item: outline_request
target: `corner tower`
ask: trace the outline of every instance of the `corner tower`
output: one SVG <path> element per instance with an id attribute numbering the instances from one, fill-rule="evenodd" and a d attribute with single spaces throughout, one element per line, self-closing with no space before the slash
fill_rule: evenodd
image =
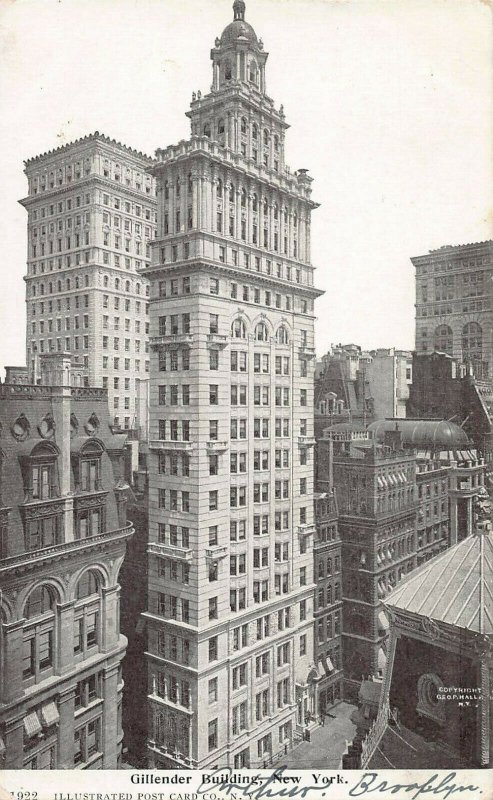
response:
<path id="1" fill-rule="evenodd" d="M 252 27 L 245 20 L 245 3 L 235 0 L 233 19 L 212 49 L 213 83 L 209 94 L 194 93 L 190 109 L 191 139 L 157 152 L 151 172 L 157 180 L 158 231 L 149 268 L 151 345 L 150 466 L 148 665 L 149 763 L 157 768 L 232 766 L 236 768 L 261 766 L 299 737 L 315 711 L 313 656 L 313 409 L 314 299 L 322 293 L 314 289 L 310 250 L 311 180 L 306 170 L 290 171 L 284 164 L 285 117 L 265 92 L 266 52 Z"/>

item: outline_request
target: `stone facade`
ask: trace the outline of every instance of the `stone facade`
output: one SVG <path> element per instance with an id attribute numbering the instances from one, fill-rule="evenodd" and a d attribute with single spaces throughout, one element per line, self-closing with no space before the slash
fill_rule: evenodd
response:
<path id="1" fill-rule="evenodd" d="M 70 356 L 56 356 L 60 370 L 51 363 L 49 385 L 41 368 L 41 384 L 4 384 L 0 385 L 1 457 L 0 557 L 1 605 L 0 751 L 3 769 L 33 769 L 116 768 L 119 763 L 122 739 L 121 714 L 122 689 L 121 664 L 127 642 L 119 632 L 119 594 L 118 575 L 132 527 L 126 520 L 125 486 L 121 480 L 124 438 L 110 432 L 106 393 L 101 389 L 65 386 L 61 377 L 70 374 Z"/>
<path id="2" fill-rule="evenodd" d="M 338 512 L 335 492 L 328 487 L 328 491 L 321 491 L 315 495 L 314 506 L 316 529 L 314 548 L 314 574 L 316 585 L 314 596 L 314 660 L 317 670 L 317 713 L 324 716 L 328 709 L 343 698 L 342 649 L 342 564 L 341 541 L 338 529 Z"/>
<path id="3" fill-rule="evenodd" d="M 152 159 L 97 133 L 26 161 L 25 168 L 30 192 L 21 202 L 28 212 L 26 295 L 27 324 L 26 331 L 26 357 L 29 370 L 36 372 L 40 354 L 68 352 L 72 355 L 71 384 L 107 388 L 110 413 L 117 427 L 137 428 L 136 401 L 139 380 L 147 376 L 149 366 L 148 343 L 148 279 L 141 273 L 150 261 L 150 243 L 156 231 L 156 201 L 154 179 L 145 172 Z"/>
<path id="4" fill-rule="evenodd" d="M 149 502 L 149 610 L 147 614 L 149 693 L 149 763 L 157 768 L 263 765 L 300 735 L 315 708 L 315 688 L 308 680 L 313 663 L 313 405 L 314 301 L 317 296 L 310 257 L 311 179 L 303 169 L 293 174 L 284 163 L 286 119 L 265 92 L 265 52 L 252 27 L 244 19 L 245 3 L 235 0 L 234 19 L 212 48 L 213 84 L 210 95 L 194 94 L 190 108 L 191 139 L 158 152 L 152 172 L 157 181 L 158 233 L 147 275 L 151 284 L 151 350 Z"/>
<path id="5" fill-rule="evenodd" d="M 383 609 L 382 601 L 404 576 L 417 566 L 416 502 L 416 469 L 415 454 L 404 451 L 398 438 L 394 442 L 379 446 L 374 442 L 337 444 L 333 457 L 333 480 L 338 502 L 339 518 L 339 530 L 342 542 L 343 652 L 345 688 L 346 698 L 356 699 L 361 681 L 368 676 L 381 677 L 385 665 L 388 625 Z"/>
<path id="6" fill-rule="evenodd" d="M 492 300 L 493 240 L 459 246 L 445 246 L 421 256 L 411 259 L 416 271 L 416 334 L 415 351 L 419 355 L 436 351 L 447 353 L 459 362 L 470 366 L 476 378 L 491 381 L 493 377 L 493 309 Z"/>

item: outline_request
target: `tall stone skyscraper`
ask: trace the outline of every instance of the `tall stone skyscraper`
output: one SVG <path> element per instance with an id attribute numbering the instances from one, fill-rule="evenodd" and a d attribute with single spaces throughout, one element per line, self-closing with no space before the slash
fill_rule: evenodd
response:
<path id="1" fill-rule="evenodd" d="M 25 161 L 25 173 L 28 179 L 28 196 L 21 201 L 28 213 L 28 231 L 26 289 L 26 361 L 31 372 L 38 373 L 37 365 L 42 354 L 69 353 L 71 357 L 71 381 L 73 385 L 107 388 L 111 418 L 117 427 L 137 429 L 145 436 L 145 412 L 139 409 L 138 401 L 147 383 L 149 363 L 148 346 L 148 280 L 140 274 L 150 261 L 150 242 L 155 236 L 156 197 L 154 180 L 145 172 L 152 159 L 97 132 L 81 139 Z"/>
<path id="2" fill-rule="evenodd" d="M 315 711 L 313 677 L 313 408 L 314 300 L 322 293 L 314 288 L 310 252 L 311 182 L 305 168 L 292 173 L 284 164 L 286 118 L 266 92 L 266 53 L 252 26 L 245 21 L 245 2 L 235 0 L 233 18 L 211 50 L 213 81 L 209 95 L 194 94 L 188 115 L 191 122 L 191 139 L 159 151 L 151 171 L 157 181 L 158 231 L 149 269 L 151 354 L 149 576 L 148 644 L 150 765 L 162 768 L 261 765 L 300 734 Z"/>

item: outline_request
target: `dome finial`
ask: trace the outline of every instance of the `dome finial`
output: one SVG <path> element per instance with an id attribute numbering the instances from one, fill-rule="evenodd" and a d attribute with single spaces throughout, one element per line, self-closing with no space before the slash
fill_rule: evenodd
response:
<path id="1" fill-rule="evenodd" d="M 245 10 L 246 6 L 244 0 L 235 0 L 233 6 L 234 16 L 234 20 L 244 20 L 245 16 Z"/>

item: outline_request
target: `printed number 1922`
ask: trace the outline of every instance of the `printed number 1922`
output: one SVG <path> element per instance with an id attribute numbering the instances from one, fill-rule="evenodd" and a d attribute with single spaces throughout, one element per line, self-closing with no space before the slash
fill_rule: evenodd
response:
<path id="1" fill-rule="evenodd" d="M 18 791 L 16 792 L 10 792 L 11 796 L 17 800 L 37 800 L 38 795 L 36 791 Z"/>

